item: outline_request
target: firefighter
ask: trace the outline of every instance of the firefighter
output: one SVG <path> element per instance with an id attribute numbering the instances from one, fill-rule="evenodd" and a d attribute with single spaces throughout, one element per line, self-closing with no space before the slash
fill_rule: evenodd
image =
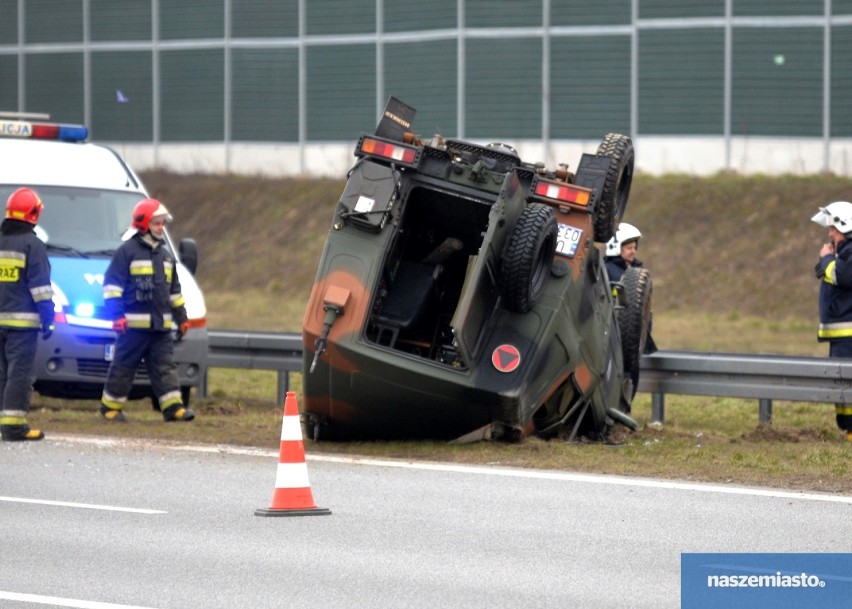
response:
<path id="1" fill-rule="evenodd" d="M 639 242 L 642 236 L 638 228 L 628 223 L 620 223 L 616 233 L 606 245 L 605 264 L 610 281 L 620 281 L 624 273 L 628 267 L 643 267 L 643 263 L 636 258 Z M 651 335 L 652 322 L 649 322 L 648 334 L 643 353 L 648 354 L 655 353 L 658 349 Z"/>
<path id="2" fill-rule="evenodd" d="M 131 229 L 136 230 L 116 251 L 104 276 L 104 301 L 117 335 L 114 356 L 109 368 L 99 411 L 106 420 L 120 422 L 126 420 L 123 410 L 130 392 L 137 368 L 144 358 L 153 391 L 165 421 L 192 421 L 195 413 L 182 403 L 181 394 L 173 352 L 172 323 L 177 327 L 176 339 L 180 340 L 189 328 L 174 257 L 165 243 L 165 226 L 172 218 L 165 206 L 157 200 L 149 198 L 141 201 L 133 208 Z"/>
<path id="3" fill-rule="evenodd" d="M 816 278 L 820 280 L 819 299 L 819 320 L 818 341 L 829 342 L 829 358 L 852 358 L 852 203 L 845 201 L 837 201 L 823 207 L 812 217 L 812 221 L 828 229 L 828 241 L 822 245 L 815 269 Z M 835 405 L 836 422 L 839 428 L 845 432 L 847 441 L 852 442 L 852 405 L 839 403 Z"/>
<path id="4" fill-rule="evenodd" d="M 643 263 L 636 256 L 640 239 L 642 235 L 638 228 L 631 224 L 622 222 L 619 225 L 615 235 L 608 241 L 605 251 L 605 265 L 610 282 L 622 281 L 621 280 L 628 267 L 642 267 Z M 658 350 L 651 333 L 653 322 L 651 318 L 648 325 L 648 332 L 643 350 L 643 354 L 651 354 Z M 638 366 L 633 370 L 625 370 L 633 382 L 633 393 L 634 397 L 638 387 L 640 370 Z"/>
<path id="5" fill-rule="evenodd" d="M 43 207 L 39 195 L 31 188 L 19 188 L 11 194 L 6 203 L 5 219 L 0 226 L 0 400 L 0 434 L 5 441 L 28 441 L 44 439 L 43 431 L 29 427 L 26 418 L 30 408 L 33 378 L 33 370 L 39 331 L 45 340 L 51 335 L 54 317 L 53 293 L 50 278 L 50 265 L 45 245 L 36 235 L 34 230 Z"/>

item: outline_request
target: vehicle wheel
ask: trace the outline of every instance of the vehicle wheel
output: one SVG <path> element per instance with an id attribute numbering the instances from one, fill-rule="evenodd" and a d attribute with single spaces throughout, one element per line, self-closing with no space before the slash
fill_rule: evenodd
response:
<path id="1" fill-rule="evenodd" d="M 641 359 L 648 333 L 651 316 L 652 284 L 650 273 L 646 268 L 631 267 L 626 270 L 621 279 L 626 294 L 627 306 L 616 310 L 616 316 L 621 339 L 624 367 L 625 373 L 635 378 L 640 366 Z"/>
<path id="2" fill-rule="evenodd" d="M 527 313 L 534 307 L 541 294 L 553 261 L 557 238 L 557 226 L 554 212 L 549 206 L 538 203 L 531 203 L 523 210 L 503 251 L 501 263 L 501 290 L 505 307 L 512 312 Z"/>
<path id="3" fill-rule="evenodd" d="M 607 170 L 603 191 L 597 206 L 594 222 L 594 238 L 596 242 L 608 242 L 615 233 L 626 208 L 633 177 L 635 156 L 631 138 L 620 134 L 610 133 L 604 137 L 597 151 L 597 156 L 608 156 L 612 159 Z"/>

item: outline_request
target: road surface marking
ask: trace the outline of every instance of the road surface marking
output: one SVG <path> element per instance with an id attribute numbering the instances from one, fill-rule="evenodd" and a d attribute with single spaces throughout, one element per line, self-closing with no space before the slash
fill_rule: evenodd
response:
<path id="1" fill-rule="evenodd" d="M 90 509 L 145 514 L 165 514 L 165 511 L 139 508 L 132 508 L 90 504 L 34 499 L 0 496 L 0 501 L 35 504 L 65 507 Z"/>

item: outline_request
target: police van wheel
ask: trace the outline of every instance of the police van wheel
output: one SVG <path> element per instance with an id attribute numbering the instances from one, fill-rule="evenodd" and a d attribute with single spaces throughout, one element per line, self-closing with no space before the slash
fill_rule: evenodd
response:
<path id="1" fill-rule="evenodd" d="M 632 141 L 628 136 L 614 133 L 610 133 L 604 137 L 597 151 L 597 156 L 608 156 L 612 159 L 607 170 L 604 186 L 597 207 L 594 222 L 594 238 L 596 242 L 608 242 L 615 233 L 626 209 L 633 177 L 635 156 Z"/>
<path id="2" fill-rule="evenodd" d="M 632 375 L 638 371 L 648 334 L 651 315 L 652 289 L 652 282 L 650 274 L 646 268 L 631 267 L 626 270 L 621 279 L 626 292 L 627 306 L 616 310 L 616 316 L 621 340 L 624 368 L 626 373 Z"/>
<path id="3" fill-rule="evenodd" d="M 503 251 L 501 263 L 501 289 L 504 305 L 508 310 L 519 313 L 528 313 L 535 305 L 542 292 L 554 258 L 557 238 L 557 226 L 554 212 L 549 206 L 537 203 L 531 203 L 523 210 Z"/>

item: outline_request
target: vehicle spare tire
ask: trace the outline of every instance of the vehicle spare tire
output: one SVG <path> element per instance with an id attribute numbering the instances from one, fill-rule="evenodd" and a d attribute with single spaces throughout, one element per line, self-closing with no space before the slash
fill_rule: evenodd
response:
<path id="1" fill-rule="evenodd" d="M 650 272 L 646 269 L 639 267 L 628 267 L 622 276 L 620 281 L 624 287 L 627 303 L 625 307 L 616 309 L 616 316 L 621 340 L 625 374 L 632 377 L 638 372 L 649 331 L 651 317 L 652 283 Z"/>
<path id="2" fill-rule="evenodd" d="M 603 189 L 597 207 L 594 222 L 594 238 L 596 242 L 608 242 L 615 233 L 626 209 L 633 177 L 635 156 L 631 138 L 622 134 L 610 133 L 604 137 L 597 151 L 597 156 L 607 156 L 612 158 L 607 171 Z"/>
<path id="3" fill-rule="evenodd" d="M 522 212 L 502 253 L 500 286 L 504 305 L 510 311 L 527 314 L 535 305 L 542 292 L 553 261 L 557 239 L 557 225 L 554 212 L 549 206 L 538 203 L 530 203 Z"/>

